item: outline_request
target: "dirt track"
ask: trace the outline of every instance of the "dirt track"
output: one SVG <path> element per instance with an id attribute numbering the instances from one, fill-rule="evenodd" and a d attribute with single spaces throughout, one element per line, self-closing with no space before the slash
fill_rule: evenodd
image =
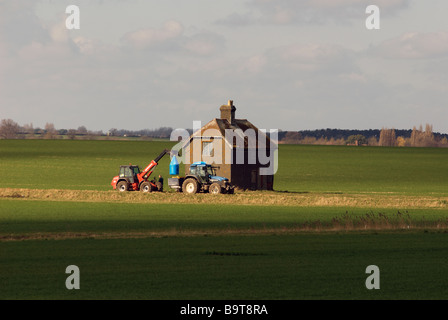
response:
<path id="1" fill-rule="evenodd" d="M 166 192 L 145 194 L 138 192 L 119 193 L 114 191 L 40 189 L 0 188 L 0 198 L 28 200 L 63 201 L 113 202 L 132 203 L 159 203 L 176 204 L 180 203 L 191 204 L 212 204 L 245 205 L 294 206 L 315 206 L 385 208 L 448 208 L 448 197 L 426 196 L 411 196 L 392 194 L 355 194 L 311 193 L 264 192 L 237 192 L 233 195 L 218 195 L 204 194 L 188 195 L 181 193 Z"/>

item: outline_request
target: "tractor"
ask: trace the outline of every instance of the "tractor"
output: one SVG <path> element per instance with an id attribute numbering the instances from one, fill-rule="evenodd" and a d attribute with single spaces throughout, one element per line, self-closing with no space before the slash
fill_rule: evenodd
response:
<path id="1" fill-rule="evenodd" d="M 152 173 L 154 169 L 157 165 L 160 160 L 165 154 L 170 153 L 170 149 L 165 149 L 158 157 L 151 161 L 151 163 L 141 172 L 139 166 L 135 165 L 124 165 L 120 166 L 119 175 L 113 178 L 111 184 L 114 189 L 120 192 L 131 191 L 140 191 L 145 193 L 155 191 L 163 191 L 163 184 L 154 180 L 150 181 L 148 180 Z"/>
<path id="2" fill-rule="evenodd" d="M 200 192 L 208 192 L 214 194 L 219 194 L 223 193 L 234 194 L 234 187 L 229 183 L 229 179 L 224 177 L 216 176 L 216 167 L 214 167 L 201 161 L 202 162 L 196 162 L 190 165 L 188 174 L 184 177 L 176 177 L 167 179 L 169 187 L 188 194 L 194 194 Z"/>

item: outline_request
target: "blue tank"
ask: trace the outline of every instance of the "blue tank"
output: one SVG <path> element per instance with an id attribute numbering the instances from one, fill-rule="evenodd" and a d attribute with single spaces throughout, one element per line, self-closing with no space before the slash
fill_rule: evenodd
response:
<path id="1" fill-rule="evenodd" d="M 169 174 L 172 175 L 179 175 L 179 164 L 175 155 L 172 158 L 172 159 L 169 166 Z"/>

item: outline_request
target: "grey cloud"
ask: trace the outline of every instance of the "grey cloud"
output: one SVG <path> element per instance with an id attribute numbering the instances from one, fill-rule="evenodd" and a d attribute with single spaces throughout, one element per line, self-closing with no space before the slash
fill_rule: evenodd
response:
<path id="1" fill-rule="evenodd" d="M 180 23 L 176 21 L 168 21 L 160 28 L 153 28 L 141 29 L 124 34 L 121 40 L 124 44 L 133 46 L 137 48 L 144 48 L 161 46 L 174 42 L 181 37 L 184 31 L 184 27 Z"/>
<path id="2" fill-rule="evenodd" d="M 120 45 L 105 44 L 98 40 L 67 33 L 62 20 L 61 25 L 52 25 L 41 28 L 46 42 L 36 36 L 24 39 L 23 43 L 19 46 L 7 39 L 2 39 L 0 50 L 0 91 L 0 107 L 8 106 L 7 115 L 20 123 L 33 122 L 35 126 L 42 126 L 47 122 L 54 122 L 57 128 L 84 125 L 91 129 L 107 129 L 113 126 L 123 128 L 148 128 L 163 125 L 172 125 L 171 114 L 176 113 L 180 119 L 192 119 L 191 110 L 199 110 L 197 114 L 203 114 L 204 106 L 197 98 L 205 93 L 213 92 L 213 83 L 211 73 L 216 66 L 213 56 L 225 50 L 225 38 L 217 34 L 206 32 L 200 32 L 186 36 L 181 25 L 174 21 L 152 30 L 148 29 L 125 35 L 126 40 Z M 143 115 L 157 112 L 158 118 L 148 117 L 122 117 L 124 108 L 132 113 Z M 3 49 L 14 48 L 14 52 Z"/>
<path id="3" fill-rule="evenodd" d="M 202 56 L 210 56 L 221 52 L 225 50 L 225 45 L 226 41 L 224 37 L 220 35 L 212 33 L 199 33 L 187 38 L 184 42 L 183 47 L 190 52 Z"/>
<path id="4" fill-rule="evenodd" d="M 390 59 L 432 59 L 448 57 L 448 32 L 444 31 L 439 32 L 425 33 L 406 33 L 400 36 L 384 41 L 378 45 L 370 49 L 370 53 L 375 56 Z"/>
<path id="5" fill-rule="evenodd" d="M 381 66 L 386 60 L 366 57 L 376 63 L 372 68 L 363 68 L 359 61 L 361 54 L 336 44 L 299 43 L 275 47 L 266 38 L 266 46 L 271 49 L 257 51 L 252 55 L 234 52 L 230 55 L 226 54 L 226 38 L 216 33 L 185 29 L 177 22 L 155 28 L 138 30 L 124 34 L 121 45 L 108 45 L 87 37 L 67 37 L 62 29 L 41 26 L 39 21 L 31 19 L 27 22 L 36 27 L 39 33 L 31 36 L 10 31 L 9 36 L 17 36 L 21 41 L 3 40 L 1 44 L 18 48 L 16 55 L 6 54 L 0 49 L 0 65 L 6 55 L 11 63 L 0 74 L 0 105 L 8 108 L 8 116 L 22 124 L 32 122 L 37 126 L 43 126 L 47 122 L 54 122 L 57 128 L 84 125 L 91 129 L 127 128 L 131 129 L 152 128 L 162 125 L 190 127 L 192 119 L 206 121 L 219 115 L 218 107 L 229 99 L 234 99 L 238 109 L 238 117 L 247 117 L 262 128 L 297 129 L 301 128 L 338 127 L 378 128 L 382 126 L 411 127 L 419 124 L 428 113 L 435 128 L 440 128 L 447 115 L 441 106 L 446 101 L 445 76 L 441 78 L 437 63 L 431 64 L 434 69 L 431 75 L 440 87 L 428 89 L 419 85 L 429 73 L 425 70 L 415 76 L 417 80 L 401 77 L 393 85 L 386 79 L 398 69 Z M 253 12 L 232 17 L 234 23 L 244 24 L 246 18 L 251 23 L 299 23 L 311 19 L 325 23 L 333 12 L 335 17 L 351 18 L 350 8 L 354 9 L 360 0 L 309 1 L 310 8 L 306 10 L 302 1 L 272 1 L 251 1 Z M 371 48 L 382 52 L 382 57 L 395 58 L 408 57 L 403 68 L 413 65 L 414 59 L 445 57 L 447 39 L 443 33 L 430 35 L 418 34 L 406 40 L 399 37 Z M 394 12 L 404 9 L 410 1 L 392 0 L 382 5 Z M 272 20 L 283 9 L 283 20 Z M 22 2 L 29 5 L 25 13 L 32 14 L 31 2 Z M 424 110 L 424 105 L 430 105 L 430 113 Z M 5 15 L 0 9 L 0 24 Z M 392 59 L 387 66 L 394 64 Z M 410 46 L 406 52 L 403 47 Z"/>
<path id="6" fill-rule="evenodd" d="M 354 54 L 353 52 L 339 45 L 310 43 L 308 44 L 295 44 L 271 49 L 267 51 L 267 56 L 270 57 L 270 60 L 285 65 L 287 69 L 291 69 L 295 71 L 317 73 L 315 72 L 335 73 L 346 72 L 347 70 L 352 71 Z"/>
<path id="7" fill-rule="evenodd" d="M 219 34 L 208 32 L 201 32 L 190 35 L 185 35 L 185 28 L 177 21 L 167 21 L 161 28 L 141 29 L 124 34 L 121 40 L 124 45 L 135 48 L 139 50 L 149 50 L 153 52 L 158 52 L 163 54 L 174 55 L 182 53 L 185 54 L 191 54 L 201 56 L 210 56 L 225 50 L 225 38 Z"/>
<path id="8" fill-rule="evenodd" d="M 0 42 L 8 43 L 10 49 L 17 49 L 33 42 L 42 42 L 42 43 L 50 41 L 50 37 L 47 31 L 35 14 L 36 1 L 24 0 L 19 0 L 15 1 L 0 1 Z"/>
<path id="9" fill-rule="evenodd" d="M 311 23 L 314 24 L 325 24 L 330 22 L 344 24 L 349 23 L 354 19 L 365 19 L 366 15 L 365 10 L 368 5 L 374 4 L 379 6 L 382 15 L 386 16 L 395 14 L 400 11 L 409 7 L 411 0 L 377 0 L 373 3 L 368 0 L 311 0 L 307 1 L 287 0 L 252 0 L 247 2 L 248 12 L 242 13 L 234 13 L 215 22 L 221 24 L 239 26 L 254 24 L 269 24 L 278 25 Z"/>
<path id="10" fill-rule="evenodd" d="M 214 22 L 219 25 L 240 26 L 246 26 L 257 22 L 257 19 L 253 18 L 255 17 L 249 13 L 246 13 L 242 14 L 234 12 L 226 17 L 217 20 L 217 21 Z"/>

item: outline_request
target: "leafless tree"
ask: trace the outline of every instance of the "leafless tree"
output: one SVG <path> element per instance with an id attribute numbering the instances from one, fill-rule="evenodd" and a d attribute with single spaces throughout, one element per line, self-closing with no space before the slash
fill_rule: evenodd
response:
<path id="1" fill-rule="evenodd" d="M 395 130 L 393 129 L 388 129 L 382 128 L 382 129 L 380 132 L 380 136 L 378 144 L 380 146 L 395 146 L 396 144 L 396 139 Z"/>
<path id="2" fill-rule="evenodd" d="M 45 128 L 45 139 L 54 139 L 56 135 L 56 131 L 55 127 L 53 123 L 46 123 Z"/>
<path id="3" fill-rule="evenodd" d="M 423 131 L 423 129 L 421 125 L 420 126 L 417 130 L 414 126 L 409 141 L 410 146 L 417 147 L 432 147 L 437 145 L 433 132 L 433 128 L 431 124 L 426 124 L 425 131 Z"/>
<path id="4" fill-rule="evenodd" d="M 17 138 L 20 132 L 20 128 L 18 124 L 11 119 L 2 119 L 0 123 L 0 137 L 6 139 L 13 139 Z"/>

